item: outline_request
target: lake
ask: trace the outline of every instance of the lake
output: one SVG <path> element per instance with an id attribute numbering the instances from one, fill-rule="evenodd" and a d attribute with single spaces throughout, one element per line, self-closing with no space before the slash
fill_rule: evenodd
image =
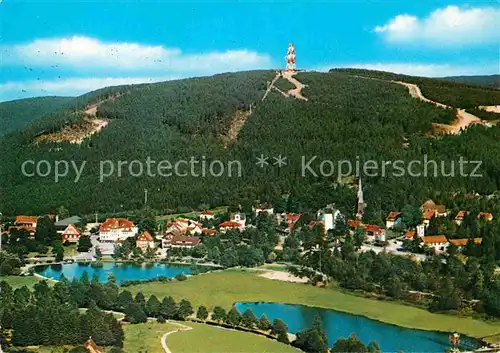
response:
<path id="1" fill-rule="evenodd" d="M 155 263 L 148 266 L 144 264 L 117 263 L 111 262 L 104 262 L 102 268 L 94 268 L 87 264 L 76 263 L 68 264 L 35 266 L 35 272 L 45 277 L 51 278 L 59 281 L 63 276 L 69 280 L 75 278 L 80 279 L 86 272 L 90 280 L 96 273 L 101 283 L 107 282 L 109 274 L 113 274 L 118 284 L 125 281 L 136 280 L 147 280 L 162 277 L 172 278 L 181 273 L 187 275 L 193 273 L 193 268 L 189 265 L 165 264 Z M 208 272 L 209 267 L 196 267 L 196 272 Z"/>
<path id="2" fill-rule="evenodd" d="M 449 335 L 445 333 L 410 329 L 384 323 L 361 316 L 357 316 L 323 308 L 277 303 L 237 303 L 236 307 L 242 314 L 247 308 L 251 309 L 258 318 L 264 313 L 271 322 L 277 318 L 282 320 L 288 325 L 290 333 L 295 333 L 305 328 L 311 327 L 314 317 L 318 314 L 322 321 L 324 329 L 328 337 L 328 346 L 332 347 L 335 341 L 341 337 L 347 337 L 354 332 L 358 338 L 366 344 L 375 340 L 384 352 L 396 352 L 400 351 L 407 352 L 444 352 L 449 346 Z M 461 342 L 464 348 L 480 348 L 479 342 L 467 337 L 461 336 Z"/>

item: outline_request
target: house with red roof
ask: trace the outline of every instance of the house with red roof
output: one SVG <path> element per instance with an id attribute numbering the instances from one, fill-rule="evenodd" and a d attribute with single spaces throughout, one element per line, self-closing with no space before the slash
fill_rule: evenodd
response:
<path id="1" fill-rule="evenodd" d="M 407 231 L 404 236 L 403 236 L 401 240 L 413 240 L 415 235 L 416 235 L 416 231 Z"/>
<path id="2" fill-rule="evenodd" d="M 482 243 L 482 238 L 463 238 L 459 239 L 451 239 L 450 238 L 449 243 L 454 245 L 458 247 L 460 249 L 466 246 L 469 241 L 472 241 L 474 244 L 479 245 Z"/>
<path id="3" fill-rule="evenodd" d="M 15 220 L 14 225 L 9 227 L 8 232 L 15 229 L 20 230 L 22 229 L 27 231 L 30 235 L 30 236 L 34 236 L 36 231 L 38 217 L 34 216 L 17 215 Z"/>
<path id="4" fill-rule="evenodd" d="M 201 240 L 199 237 L 193 237 L 185 235 L 176 235 L 171 238 L 167 238 L 165 237 L 162 241 L 162 246 L 165 248 L 191 248 L 199 244 L 200 244 Z"/>
<path id="5" fill-rule="evenodd" d="M 284 213 L 278 213 L 275 215 L 277 224 L 279 225 L 283 224 L 287 226 L 285 230 L 288 234 L 289 233 L 293 231 L 298 220 L 300 219 L 301 215 L 300 213 L 288 213 L 282 212 Z"/>
<path id="6" fill-rule="evenodd" d="M 369 224 L 365 224 L 358 220 L 349 219 L 347 222 L 347 226 L 352 234 L 356 231 L 356 229 L 361 227 L 365 233 L 366 237 L 366 240 L 371 242 L 378 241 L 382 242 L 386 241 L 386 230 L 376 225 Z"/>
<path id="7" fill-rule="evenodd" d="M 478 221 L 479 220 L 483 219 L 487 221 L 492 221 L 493 219 L 493 215 L 491 213 L 487 212 L 479 212 L 477 216 Z"/>
<path id="8" fill-rule="evenodd" d="M 204 228 L 203 227 L 202 232 L 203 235 L 212 236 L 217 234 L 217 231 L 214 229 L 210 229 Z"/>
<path id="9" fill-rule="evenodd" d="M 182 235 L 186 234 L 193 235 L 198 235 L 202 234 L 202 225 L 198 222 L 190 219 L 184 218 L 178 218 L 173 222 L 169 222 L 167 225 L 166 233 L 171 233 L 175 235 Z"/>
<path id="10" fill-rule="evenodd" d="M 219 227 L 220 232 L 224 233 L 229 230 L 236 230 L 243 231 L 245 228 L 245 226 L 238 222 L 234 221 L 225 221 L 220 224 Z"/>
<path id="11" fill-rule="evenodd" d="M 66 227 L 66 229 L 62 232 L 61 236 L 61 240 L 64 244 L 66 242 L 71 243 L 77 243 L 81 235 L 81 234 L 80 230 L 73 224 L 71 224 Z"/>
<path id="12" fill-rule="evenodd" d="M 208 210 L 205 210 L 200 213 L 199 218 L 202 220 L 209 220 L 214 219 L 215 216 L 214 213 Z"/>
<path id="13" fill-rule="evenodd" d="M 445 235 L 432 235 L 430 236 L 426 236 L 422 237 L 423 246 L 429 248 L 431 248 L 437 253 L 445 251 L 449 245 L 449 243 Z"/>
<path id="14" fill-rule="evenodd" d="M 386 229 L 391 229 L 395 226 L 400 225 L 402 221 L 402 216 L 401 212 L 393 211 L 391 211 L 388 215 L 386 219 Z"/>
<path id="15" fill-rule="evenodd" d="M 386 241 L 386 230 L 376 225 L 368 224 L 365 225 L 363 225 L 363 227 L 365 231 L 367 240 L 371 242 L 375 241 L 379 241 L 382 242 Z"/>
<path id="16" fill-rule="evenodd" d="M 430 211 L 437 217 L 446 217 L 447 213 L 445 205 L 437 205 L 433 200 L 429 199 L 421 205 L 421 209 L 423 214 L 425 214 Z"/>
<path id="17" fill-rule="evenodd" d="M 141 249 L 144 253 L 147 249 L 153 249 L 155 246 L 154 240 L 150 233 L 147 231 L 145 231 L 139 235 L 136 241 L 136 247 Z"/>
<path id="18" fill-rule="evenodd" d="M 462 210 L 460 210 L 455 217 L 454 220 L 457 225 L 461 225 L 465 216 L 470 214 L 470 211 Z"/>
<path id="19" fill-rule="evenodd" d="M 347 226 L 348 226 L 350 230 L 354 231 L 356 228 L 361 227 L 362 227 L 362 222 L 358 220 L 354 220 L 350 219 L 347 222 Z"/>
<path id="20" fill-rule="evenodd" d="M 138 228 L 133 222 L 128 219 L 124 218 L 109 218 L 100 226 L 99 231 L 99 240 L 102 242 L 114 243 L 126 240 L 127 238 L 134 237 L 138 234 Z"/>

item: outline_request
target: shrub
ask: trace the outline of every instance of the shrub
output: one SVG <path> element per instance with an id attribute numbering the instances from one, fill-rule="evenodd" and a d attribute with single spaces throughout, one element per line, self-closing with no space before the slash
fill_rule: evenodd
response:
<path id="1" fill-rule="evenodd" d="M 179 281 L 183 281 L 187 280 L 187 276 L 182 273 L 178 274 L 175 277 L 176 280 Z"/>
<path id="2" fill-rule="evenodd" d="M 89 265 L 93 268 L 101 268 L 103 267 L 103 263 L 101 261 L 97 261 L 90 264 L 92 265 Z"/>

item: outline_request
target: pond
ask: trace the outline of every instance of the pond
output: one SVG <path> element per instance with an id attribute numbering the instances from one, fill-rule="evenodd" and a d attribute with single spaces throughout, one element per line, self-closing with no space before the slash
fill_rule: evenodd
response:
<path id="1" fill-rule="evenodd" d="M 361 316 L 353 315 L 327 309 L 298 305 L 275 303 L 237 303 L 236 307 L 242 314 L 247 308 L 251 309 L 258 318 L 264 313 L 271 322 L 277 318 L 282 320 L 288 325 L 290 333 L 295 333 L 305 328 L 311 327 L 315 316 L 319 315 L 322 321 L 324 329 L 328 337 L 328 346 L 332 347 L 335 341 L 341 337 L 347 337 L 354 332 L 358 338 L 366 344 L 375 340 L 384 352 L 438 352 L 443 353 L 449 346 L 449 335 L 445 333 L 410 329 L 384 323 Z M 479 342 L 467 337 L 461 336 L 462 348 L 480 348 Z"/>
<path id="2" fill-rule="evenodd" d="M 75 278 L 80 279 L 85 272 L 91 280 L 96 273 L 101 283 L 107 282 L 109 274 L 113 274 L 118 284 L 127 281 L 149 280 L 161 277 L 165 277 L 172 278 L 181 273 L 186 275 L 191 274 L 195 271 L 199 273 L 206 272 L 211 268 L 202 266 L 194 267 L 190 265 L 164 264 L 155 263 L 150 265 L 142 264 L 119 263 L 109 262 L 104 262 L 102 268 L 94 268 L 89 264 L 77 263 L 57 265 L 44 265 L 35 267 L 35 272 L 45 277 L 51 278 L 59 281 L 63 276 L 69 280 Z"/>

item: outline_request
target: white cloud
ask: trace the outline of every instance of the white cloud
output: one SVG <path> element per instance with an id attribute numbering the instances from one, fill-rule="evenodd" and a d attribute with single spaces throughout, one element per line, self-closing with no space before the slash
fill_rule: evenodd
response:
<path id="1" fill-rule="evenodd" d="M 374 31 L 382 35 L 388 42 L 399 43 L 406 43 L 418 45 L 438 45 L 444 47 L 452 45 L 465 44 L 472 45 L 488 43 L 498 43 L 500 36 L 500 8 L 491 7 L 461 8 L 457 6 L 447 6 L 447 7 L 435 10 L 426 17 L 422 18 L 407 14 L 399 14 L 384 25 L 375 27 Z"/>
<path id="2" fill-rule="evenodd" d="M 56 80 L 15 81 L 0 83 L 0 101 L 20 98 L 24 97 L 47 96 L 77 96 L 88 92 L 94 90 L 105 87 L 130 84 L 149 83 L 177 79 L 177 77 L 111 77 L 95 78 L 72 78 Z"/>
<path id="3" fill-rule="evenodd" d="M 334 64 L 330 66 L 324 66 L 317 69 L 317 71 L 327 71 L 333 68 L 353 68 L 374 70 L 390 72 L 415 76 L 432 77 L 457 76 L 462 75 L 487 75 L 496 73 L 498 70 L 498 63 L 493 63 L 481 65 L 473 65 L 469 66 L 463 65 L 435 64 L 421 63 L 352 63 L 348 64 Z"/>
<path id="4" fill-rule="evenodd" d="M 108 43 L 92 38 L 80 36 L 75 36 L 68 38 L 38 39 L 27 44 L 2 46 L 3 57 L 0 65 L 22 64 L 28 66 L 52 66 L 91 69 L 110 69 L 135 71 L 154 70 L 163 70 L 171 72 L 188 72 L 208 74 L 224 71 L 230 71 L 269 67 L 271 61 L 268 55 L 244 49 L 185 54 L 179 48 L 166 48 L 162 46 L 147 45 L 136 43 L 120 42 Z"/>

